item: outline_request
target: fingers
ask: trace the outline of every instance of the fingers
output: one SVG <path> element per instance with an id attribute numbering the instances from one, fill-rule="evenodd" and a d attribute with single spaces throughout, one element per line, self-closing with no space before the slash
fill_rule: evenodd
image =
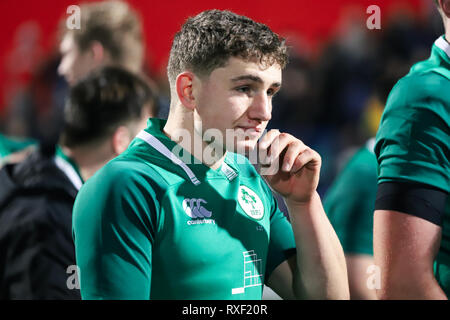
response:
<path id="1" fill-rule="evenodd" d="M 289 134 L 285 133 L 281 133 L 277 130 L 271 130 L 260 140 L 259 147 L 259 153 L 261 164 L 271 167 L 271 171 L 276 170 L 276 171 L 281 167 L 282 172 L 288 172 L 293 173 L 297 172 L 307 164 L 309 168 L 313 168 L 316 166 L 321 166 L 321 159 L 319 154 L 307 146 L 300 140 Z M 277 168 L 273 168 L 275 164 Z"/>
<path id="2" fill-rule="evenodd" d="M 295 159 L 295 160 L 291 169 L 291 172 L 295 173 L 297 172 L 304 167 L 306 167 L 309 169 L 313 169 L 316 167 L 320 168 L 321 164 L 321 158 L 319 154 L 315 151 L 310 148 L 305 146 L 305 149 L 299 153 Z"/>
<path id="3" fill-rule="evenodd" d="M 282 160 L 281 169 L 282 171 L 287 172 L 293 171 L 294 172 L 298 170 L 298 169 L 294 171 L 293 164 L 298 161 L 297 160 L 298 156 L 308 148 L 302 141 L 298 140 L 297 140 L 288 144 L 287 150 L 286 151 Z"/>
<path id="4" fill-rule="evenodd" d="M 258 144 L 258 150 L 259 160 L 262 165 L 270 165 L 273 161 L 269 154 L 272 145 L 275 139 L 280 135 L 280 131 L 276 129 L 272 129 L 263 136 L 260 140 Z"/>
<path id="5" fill-rule="evenodd" d="M 289 149 L 289 145 L 294 142 L 295 138 L 288 134 L 284 133 L 280 133 L 273 141 L 268 149 L 267 157 L 270 164 L 273 169 L 278 171 L 283 162 L 286 153 Z"/>
<path id="6" fill-rule="evenodd" d="M 258 144 L 260 149 L 263 150 L 267 150 L 276 138 L 280 135 L 280 131 L 277 129 L 273 129 L 269 131 L 260 139 L 260 140 Z"/>

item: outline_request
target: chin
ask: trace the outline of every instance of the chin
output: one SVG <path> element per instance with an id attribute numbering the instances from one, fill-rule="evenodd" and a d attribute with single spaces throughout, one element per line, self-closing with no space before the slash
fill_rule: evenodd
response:
<path id="1" fill-rule="evenodd" d="M 246 155 L 248 154 L 256 148 L 257 140 L 253 141 L 252 139 L 251 141 L 247 140 L 248 141 L 239 141 L 239 142 L 235 144 L 233 152 L 240 154 Z"/>

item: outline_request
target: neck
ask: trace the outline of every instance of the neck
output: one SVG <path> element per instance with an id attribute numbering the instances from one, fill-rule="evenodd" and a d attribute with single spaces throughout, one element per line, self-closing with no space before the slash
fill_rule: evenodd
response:
<path id="1" fill-rule="evenodd" d="M 93 165 L 80 166 L 80 173 L 83 179 L 83 181 L 86 181 L 91 177 L 109 161 L 105 161 L 101 163 L 91 164 Z"/>
<path id="2" fill-rule="evenodd" d="M 209 167 L 215 170 L 219 168 L 222 164 L 226 155 L 226 151 L 214 153 L 210 151 L 220 149 L 203 140 L 203 134 L 204 130 L 201 127 L 201 123 L 199 118 L 195 111 L 190 110 L 180 105 L 170 106 L 171 113 L 170 111 L 167 122 L 163 130 L 166 135 L 204 164 Z"/>
<path id="3" fill-rule="evenodd" d="M 91 177 L 110 160 L 115 157 L 115 155 L 108 143 L 104 143 L 104 144 L 96 146 L 95 149 L 91 146 L 84 146 L 67 149 L 67 153 L 74 161 L 78 166 L 81 175 L 83 180 L 86 181 Z"/>
<path id="4" fill-rule="evenodd" d="M 450 20 L 446 20 L 445 25 L 445 27 L 444 25 L 446 31 L 445 32 L 445 40 L 450 43 Z"/>

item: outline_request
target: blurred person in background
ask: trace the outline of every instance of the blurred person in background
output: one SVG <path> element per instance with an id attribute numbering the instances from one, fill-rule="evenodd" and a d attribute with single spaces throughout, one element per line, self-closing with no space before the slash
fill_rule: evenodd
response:
<path id="1" fill-rule="evenodd" d="M 373 137 L 355 151 L 347 150 L 340 155 L 345 164 L 327 191 L 324 198 L 324 208 L 341 242 L 345 253 L 347 266 L 351 299 L 377 299 L 375 288 L 368 284 L 370 267 L 375 264 L 373 256 L 373 214 L 377 190 L 377 160 L 374 152 L 375 138 Z M 397 50 L 384 50 L 385 39 L 390 38 L 392 30 L 398 29 L 389 25 L 381 36 L 380 54 L 385 63 L 380 65 L 380 69 L 372 87 L 372 93 L 365 104 L 360 129 L 365 135 L 369 134 L 374 136 L 377 131 L 383 109 L 390 91 L 397 81 L 407 73 L 412 56 L 419 56 L 415 53 L 421 50 L 422 44 L 416 44 L 408 42 L 397 43 Z M 407 57 L 400 52 L 408 52 Z M 350 152 L 350 160 L 346 155 Z"/>
<path id="2" fill-rule="evenodd" d="M 120 67 L 133 73 L 142 74 L 144 50 L 141 23 L 136 13 L 123 1 L 104 1 L 80 5 L 81 13 L 80 29 L 67 30 L 65 18 L 60 22 L 60 62 L 52 58 L 40 71 L 40 80 L 32 80 L 30 96 L 25 96 L 24 100 L 30 108 L 21 108 L 37 138 L 31 142 L 38 145 L 28 158 L 21 165 L 5 167 L 2 179 L 5 187 L 2 191 L 0 211 L 2 251 L 9 247 L 18 250 L 3 257 L 9 261 L 1 261 L 1 297 L 12 299 L 79 298 L 79 290 L 67 290 L 65 269 L 70 265 L 75 265 L 74 249 L 71 234 L 71 210 L 76 194 L 82 183 L 106 162 L 125 148 L 135 132 L 121 125 L 117 135 L 108 130 L 109 139 L 104 144 L 94 140 L 92 145 L 81 143 L 85 139 L 93 139 L 98 135 L 93 126 L 96 122 L 100 131 L 106 127 L 107 114 L 105 110 L 97 109 L 95 103 L 81 102 L 93 110 L 81 110 L 72 121 L 63 121 L 63 108 L 52 106 L 48 98 L 55 95 L 52 90 L 61 86 L 55 80 L 56 68 L 72 87 L 91 73 L 108 66 Z M 134 87 L 126 87 L 126 79 L 134 76 L 118 69 L 106 69 L 101 72 L 111 75 L 112 79 L 98 76 L 106 87 L 116 81 L 117 85 L 122 84 L 128 95 L 117 99 L 132 99 L 133 94 L 138 97 L 147 94 L 133 91 L 138 89 Z M 153 99 L 149 106 L 141 107 L 139 118 L 143 122 L 136 124 L 137 128 L 145 127 L 145 120 L 157 114 L 157 104 Z M 50 122 L 44 126 L 48 132 L 44 134 L 36 126 L 40 119 L 35 106 L 37 100 L 38 105 L 45 105 Z M 19 162 L 30 154 L 31 148 L 7 156 L 5 163 Z M 90 130 L 78 141 L 72 142 L 76 131 Z M 152 100 L 155 95 L 155 89 L 149 78 L 144 85 L 150 85 Z M 65 130 L 61 139 L 63 146 L 55 145 L 61 130 Z M 78 89 L 88 93 L 88 88 L 78 85 Z M 12 267 L 11 260 L 17 261 L 17 268 Z M 70 125 L 64 129 L 63 123 Z M 59 272 L 50 277 L 51 272 Z M 89 90 L 101 90 L 93 87 Z M 55 215 L 60 210 L 63 214 Z M 56 95 L 62 97 L 61 91 Z M 58 236 L 60 241 L 54 241 Z M 17 237 L 11 236 L 15 232 Z"/>
<path id="3" fill-rule="evenodd" d="M 144 46 L 141 22 L 137 14 L 126 2 L 118 1 L 104 1 L 80 5 L 81 19 L 79 29 L 67 29 L 63 20 L 62 27 L 60 49 L 62 58 L 58 68 L 58 73 L 64 77 L 71 86 L 91 71 L 106 65 L 120 66 L 135 73 L 141 73 L 144 59 Z"/>
<path id="4" fill-rule="evenodd" d="M 39 142 L 50 145 L 56 142 L 62 129 L 64 97 L 68 94 L 66 84 L 59 78 L 58 74 L 64 78 L 70 86 L 91 72 L 103 66 L 115 65 L 135 73 L 143 73 L 144 47 L 142 25 L 138 15 L 125 1 L 103 1 L 80 4 L 80 29 L 67 29 L 66 24 L 66 19 L 61 19 L 59 32 L 60 42 L 59 46 L 61 57 L 53 54 L 40 64 L 31 80 L 27 90 L 13 99 L 6 116 L 5 127 L 5 133 L 14 137 L 29 137 L 33 139 L 22 139 L 12 138 L 4 135 L 0 136 L 0 155 L 4 162 L 11 161 L 17 162 L 24 158 L 29 152 L 21 152 L 6 158 L 3 157 L 18 150 L 22 147 Z M 157 91 L 152 81 L 147 79 L 150 85 Z M 13 143 L 22 140 L 27 143 Z"/>
<path id="5" fill-rule="evenodd" d="M 8 164 L 0 172 L 0 263 L 0 299 L 80 299 L 79 290 L 68 287 L 68 267 L 76 264 L 74 246 L 72 238 L 72 207 L 77 193 L 83 182 L 90 178 L 95 172 L 110 160 L 124 151 L 137 132 L 144 128 L 148 115 L 154 113 L 154 95 L 145 81 L 129 72 L 115 67 L 105 67 L 93 73 L 78 83 L 71 89 L 65 111 L 65 123 L 61 138 L 61 147 L 56 147 L 56 151 L 42 145 L 20 164 Z"/>
<path id="6" fill-rule="evenodd" d="M 371 138 L 359 148 L 344 149 L 339 157 L 344 166 L 338 164 L 338 174 L 324 196 L 324 207 L 333 226 L 342 244 L 346 258 L 351 299 L 377 299 L 376 288 L 371 281 L 375 263 L 373 255 L 373 214 L 377 190 L 377 161 L 374 151 L 375 138 Z M 434 31 L 415 23 L 407 17 L 395 15 L 380 34 L 375 34 L 378 43 L 376 55 L 378 59 L 374 67 L 376 76 L 374 83 L 371 87 L 372 93 L 366 101 L 361 119 L 359 123 L 359 128 L 355 126 L 361 137 L 368 136 L 375 136 L 387 98 L 391 89 L 399 79 L 407 74 L 411 64 L 424 58 L 423 51 L 424 47 L 433 43 L 431 33 L 440 34 L 438 30 Z M 419 33 L 423 36 L 418 39 L 414 40 L 413 35 Z M 426 22 L 433 21 L 427 18 Z"/>
<path id="7" fill-rule="evenodd" d="M 0 133 L 0 168 L 6 163 L 16 163 L 22 160 L 33 151 L 37 142 L 33 139 L 29 139 L 10 137 Z"/>
<path id="8" fill-rule="evenodd" d="M 376 299 L 376 292 L 367 286 L 368 273 L 368 267 L 374 264 L 372 244 L 373 220 L 373 213 L 377 184 L 377 165 L 375 155 L 373 151 L 374 139 L 371 139 L 361 148 L 355 154 L 332 183 L 324 198 L 324 208 L 339 238 L 344 250 L 347 266 L 350 294 L 352 300 Z"/>
<path id="9" fill-rule="evenodd" d="M 55 143 L 62 127 L 62 114 L 64 99 L 67 94 L 67 86 L 62 78 L 57 76 L 56 70 L 59 59 L 56 55 L 52 54 L 44 59 L 34 71 L 28 84 L 24 88 L 13 90 L 5 111 L 2 126 L 2 133 L 0 137 L 0 143 L 2 146 L 2 151 L 0 155 L 1 164 L 19 162 L 24 159 L 35 146 L 40 143 L 49 144 Z M 21 150 L 25 148 L 28 150 Z"/>
<path id="10" fill-rule="evenodd" d="M 450 190 L 450 45 L 448 41 L 450 34 L 450 0 L 438 0 L 437 4 L 444 23 L 445 34 L 437 39 L 432 47 L 430 58 L 414 65 L 406 76 L 399 80 L 390 93 L 376 137 L 375 151 L 378 163 L 378 187 L 375 205 L 374 222 L 374 254 L 375 262 L 381 269 L 381 287 L 377 292 L 377 296 L 382 299 L 447 299 L 450 293 L 450 203 L 448 195 Z"/>

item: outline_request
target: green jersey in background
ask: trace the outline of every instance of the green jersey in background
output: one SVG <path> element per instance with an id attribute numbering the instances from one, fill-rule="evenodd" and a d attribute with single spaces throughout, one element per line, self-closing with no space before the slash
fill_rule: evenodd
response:
<path id="1" fill-rule="evenodd" d="M 373 151 L 374 139 L 370 139 L 364 146 L 357 151 L 339 174 L 328 191 L 324 199 L 324 208 L 326 213 L 338 236 L 346 254 L 362 254 L 373 255 L 373 215 L 377 189 L 377 164 L 375 155 Z"/>
<path id="2" fill-rule="evenodd" d="M 11 137 L 6 136 L 2 134 L 0 134 L 0 159 L 4 158 L 12 153 L 22 150 L 31 145 L 33 145 L 37 143 L 35 140 L 31 139 L 26 139 Z"/>
<path id="3" fill-rule="evenodd" d="M 450 190 L 450 46 L 441 36 L 433 45 L 430 58 L 413 66 L 408 74 L 395 85 L 389 96 L 376 138 L 375 150 L 379 165 L 379 174 L 378 183 L 389 182 L 409 182 L 422 184 L 442 190 L 448 194 Z M 446 293 L 450 298 L 450 205 L 447 197 L 447 203 L 443 223 L 441 246 L 435 263 L 436 278 Z"/>

